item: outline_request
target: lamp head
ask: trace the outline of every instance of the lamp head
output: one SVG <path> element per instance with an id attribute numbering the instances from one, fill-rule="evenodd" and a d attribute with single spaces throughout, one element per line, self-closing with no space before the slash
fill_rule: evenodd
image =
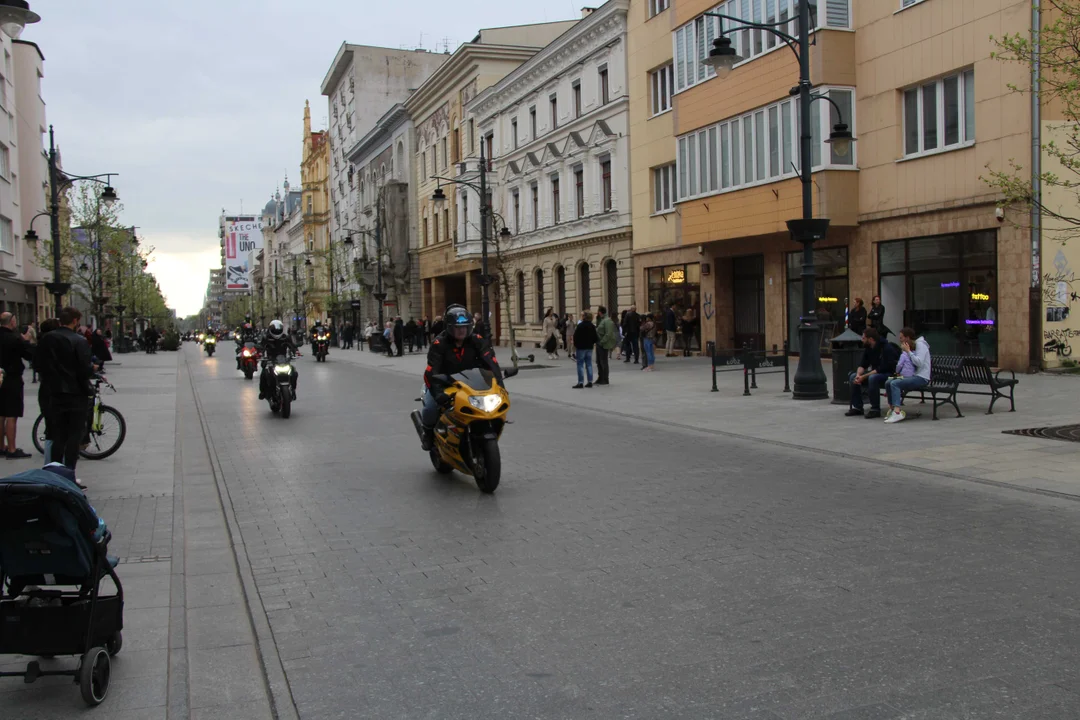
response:
<path id="1" fill-rule="evenodd" d="M 847 125 L 843 123 L 838 123 L 834 127 L 829 137 L 826 141 L 832 148 L 838 157 L 845 158 L 849 156 L 852 144 L 855 140 Z"/>
<path id="2" fill-rule="evenodd" d="M 101 195 L 101 200 L 106 207 L 110 208 L 117 202 L 118 196 L 114 188 L 108 185 L 104 189 Z"/>
<path id="3" fill-rule="evenodd" d="M 510 240 L 512 238 L 512 234 L 508 227 L 504 226 L 499 234 L 500 239 L 504 241 Z"/>
<path id="4" fill-rule="evenodd" d="M 710 51 L 708 58 L 703 60 L 704 64 L 713 68 L 719 78 L 727 78 L 735 64 L 743 60 L 732 45 L 730 38 L 722 36 L 714 40 L 713 47 Z"/>
<path id="5" fill-rule="evenodd" d="M 31 228 L 25 232 L 23 237 L 27 242 L 34 243 L 38 241 L 39 237 L 36 232 Z"/>
<path id="6" fill-rule="evenodd" d="M 40 22 L 40 16 L 30 10 L 28 2 L 24 0 L 0 0 L 0 30 L 13 39 L 19 39 L 25 25 Z"/>
<path id="7" fill-rule="evenodd" d="M 447 199 L 445 194 L 441 186 L 437 187 L 432 196 L 432 200 L 437 206 L 441 206 Z"/>

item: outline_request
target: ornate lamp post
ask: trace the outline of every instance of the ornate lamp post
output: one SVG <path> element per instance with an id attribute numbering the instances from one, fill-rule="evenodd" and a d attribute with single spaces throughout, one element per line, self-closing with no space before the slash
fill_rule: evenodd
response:
<path id="1" fill-rule="evenodd" d="M 827 96 L 813 94 L 810 76 L 810 51 L 811 3 L 807 0 L 798 0 L 799 10 L 798 18 L 799 38 L 794 37 L 778 28 L 791 22 L 786 20 L 775 23 L 751 23 L 731 16 L 715 13 L 703 13 L 721 20 L 720 32 L 705 63 L 713 68 L 720 79 L 727 77 L 735 64 L 742 61 L 726 34 L 739 31 L 723 29 L 723 21 L 728 20 L 739 25 L 738 29 L 749 28 L 758 29 L 775 35 L 793 51 L 799 63 L 799 85 L 790 92 L 799 96 L 800 126 L 800 178 L 802 185 L 802 218 L 786 222 L 795 240 L 803 245 L 803 267 L 802 271 L 803 311 L 799 326 L 800 358 L 794 381 L 793 398 L 798 399 L 828 399 L 827 380 L 821 363 L 820 342 L 821 331 L 814 311 L 815 282 L 816 274 L 813 255 L 814 243 L 826 237 L 829 219 L 813 218 L 812 183 L 812 142 L 811 105 L 816 100 L 826 100 L 832 104 L 842 120 L 840 107 Z M 827 141 L 839 157 L 847 157 L 854 140 L 848 126 L 842 122 L 835 125 Z"/>

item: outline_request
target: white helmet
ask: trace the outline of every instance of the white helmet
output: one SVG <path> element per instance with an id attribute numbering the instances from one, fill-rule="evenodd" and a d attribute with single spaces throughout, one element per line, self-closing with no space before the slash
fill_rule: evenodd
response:
<path id="1" fill-rule="evenodd" d="M 274 339 L 279 339 L 284 336 L 285 330 L 283 323 L 279 320 L 274 319 L 270 324 L 268 330 L 268 335 Z"/>

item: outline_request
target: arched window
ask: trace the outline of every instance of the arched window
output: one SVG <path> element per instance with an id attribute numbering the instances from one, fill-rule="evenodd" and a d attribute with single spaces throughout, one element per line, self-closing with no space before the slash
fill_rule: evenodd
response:
<path id="1" fill-rule="evenodd" d="M 606 304 L 609 316 L 617 321 L 618 315 L 618 275 L 617 262 L 613 259 L 608 259 L 605 264 Z"/>
<path id="2" fill-rule="evenodd" d="M 517 306 L 516 310 L 517 320 L 518 324 L 524 324 L 526 320 L 525 309 L 525 277 L 523 272 L 519 271 L 517 274 Z"/>
<path id="3" fill-rule="evenodd" d="M 586 262 L 579 265 L 579 299 L 580 301 L 579 312 L 584 312 L 589 310 L 591 306 L 590 269 L 590 265 Z"/>
<path id="4" fill-rule="evenodd" d="M 544 281 L 544 275 L 543 270 L 538 268 L 534 273 L 537 321 L 541 323 L 543 322 L 545 312 Z"/>
<path id="5" fill-rule="evenodd" d="M 562 265 L 555 267 L 555 292 L 556 312 L 561 315 L 566 314 L 566 286 L 565 269 Z"/>
<path id="6" fill-rule="evenodd" d="M 395 170 L 398 175 L 402 173 L 405 167 L 404 150 L 403 142 L 399 141 L 397 146 L 396 155 Z M 399 180 L 403 178 L 398 177 Z"/>

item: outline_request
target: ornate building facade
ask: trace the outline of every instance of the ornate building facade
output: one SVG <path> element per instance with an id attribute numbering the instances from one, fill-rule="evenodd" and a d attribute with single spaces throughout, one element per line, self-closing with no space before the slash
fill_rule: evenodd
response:
<path id="1" fill-rule="evenodd" d="M 312 131 L 309 105 L 305 101 L 303 151 L 301 164 L 303 229 L 306 279 L 304 313 L 310 325 L 316 320 L 325 320 L 329 318 L 333 309 L 337 279 L 342 269 L 334 267 L 330 234 L 329 181 L 330 150 L 327 131 Z"/>

